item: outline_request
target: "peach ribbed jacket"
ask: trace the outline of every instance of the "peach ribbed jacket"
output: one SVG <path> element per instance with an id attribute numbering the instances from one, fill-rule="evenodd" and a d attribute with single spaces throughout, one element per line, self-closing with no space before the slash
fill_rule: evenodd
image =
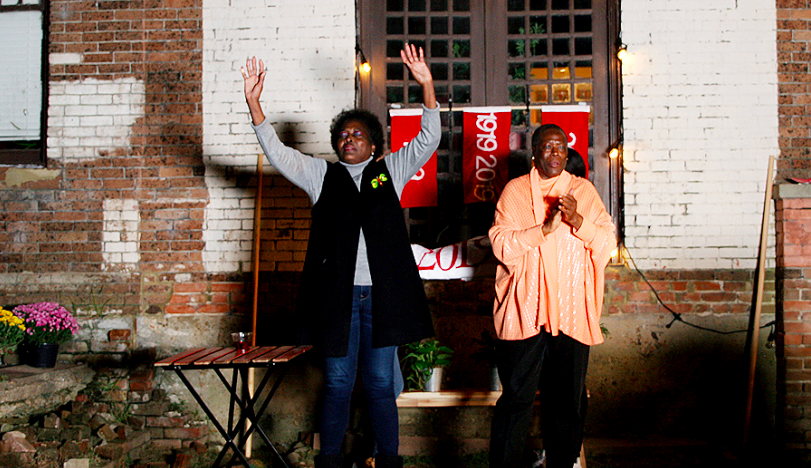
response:
<path id="1" fill-rule="evenodd" d="M 494 254 L 500 262 L 496 272 L 494 315 L 495 328 L 499 338 L 505 340 L 526 339 L 539 333 L 544 326 L 553 336 L 562 333 L 587 345 L 599 344 L 604 340 L 599 325 L 604 292 L 604 270 L 616 245 L 614 225 L 593 185 L 585 179 L 576 177 L 564 171 L 558 177 L 543 180 L 534 167 L 530 174 L 514 179 L 508 183 L 498 201 L 494 223 L 489 232 Z M 566 193 L 572 193 L 578 202 L 577 211 L 584 219 L 579 231 L 564 222 L 549 236 L 543 236 L 542 227 L 547 208 L 546 197 L 556 199 Z"/>

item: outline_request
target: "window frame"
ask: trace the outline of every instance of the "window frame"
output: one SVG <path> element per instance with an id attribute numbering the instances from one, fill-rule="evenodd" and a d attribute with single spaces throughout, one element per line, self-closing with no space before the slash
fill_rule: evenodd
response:
<path id="1" fill-rule="evenodd" d="M 621 64 L 616 54 L 620 44 L 620 0 L 593 0 L 592 71 L 594 88 L 592 102 L 593 129 L 592 154 L 592 181 L 614 221 L 618 238 L 622 242 L 624 228 L 623 209 Z M 487 38 L 481 46 L 484 57 L 471 57 L 471 81 L 481 80 L 482 85 L 473 87 L 471 95 L 472 105 L 479 106 L 509 105 L 508 94 L 507 58 L 501 46 L 507 41 L 507 0 L 470 0 L 471 31 L 477 25 L 487 31 Z M 380 117 L 382 122 L 386 122 L 389 107 L 386 102 L 386 48 L 385 43 L 386 31 L 386 1 L 359 0 L 357 13 L 358 25 L 358 45 L 373 69 L 368 73 L 358 73 L 356 103 Z M 620 149 L 619 157 L 611 159 L 608 154 L 615 148 Z M 441 104 L 447 108 L 447 103 L 440 100 Z"/>
<path id="2" fill-rule="evenodd" d="M 47 139 L 49 67 L 48 56 L 49 52 L 50 14 L 50 0 L 43 0 L 38 4 L 0 5 L 0 14 L 19 11 L 42 11 L 42 40 L 40 65 L 42 90 L 40 116 L 40 134 L 38 147 L 29 149 L 13 148 L 4 148 L 3 143 L 9 144 L 14 142 L 0 142 L 0 166 L 32 166 L 47 167 Z"/>

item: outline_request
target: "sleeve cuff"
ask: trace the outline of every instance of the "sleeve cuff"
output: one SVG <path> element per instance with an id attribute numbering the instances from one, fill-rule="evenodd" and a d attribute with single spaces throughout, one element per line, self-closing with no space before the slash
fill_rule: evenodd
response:
<path id="1" fill-rule="evenodd" d="M 260 123 L 261 124 L 255 125 L 251 122 L 249 122 L 251 126 L 254 131 L 257 131 L 269 125 L 268 120 L 270 119 L 266 118 Z"/>
<path id="2" fill-rule="evenodd" d="M 590 220 L 584 218 L 580 228 L 574 232 L 575 236 L 579 238 L 585 242 L 590 242 L 595 236 L 597 232 L 597 228 L 595 224 Z"/>
<path id="3" fill-rule="evenodd" d="M 543 225 L 538 225 L 527 229 L 525 232 L 530 245 L 536 246 L 540 246 L 546 241 L 545 236 L 543 233 Z"/>

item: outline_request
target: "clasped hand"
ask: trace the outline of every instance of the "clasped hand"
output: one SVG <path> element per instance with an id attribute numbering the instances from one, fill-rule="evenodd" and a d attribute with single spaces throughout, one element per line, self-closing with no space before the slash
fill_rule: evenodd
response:
<path id="1" fill-rule="evenodd" d="M 553 208 L 544 223 L 542 229 L 544 236 L 549 235 L 559 227 L 562 222 L 568 224 L 577 230 L 582 226 L 583 218 L 577 212 L 577 201 L 571 192 L 559 197 L 557 206 Z"/>

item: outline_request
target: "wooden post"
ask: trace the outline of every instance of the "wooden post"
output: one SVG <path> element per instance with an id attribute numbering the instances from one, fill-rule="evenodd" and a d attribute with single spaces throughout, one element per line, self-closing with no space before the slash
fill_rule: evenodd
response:
<path id="1" fill-rule="evenodd" d="M 765 270 L 765 263 L 769 226 L 769 220 L 773 183 L 773 176 L 774 156 L 770 156 L 767 177 L 762 223 L 760 245 L 758 258 L 757 277 L 754 317 L 752 327 L 752 336 L 750 346 L 750 358 L 749 375 L 746 399 L 743 440 L 742 449 L 746 450 L 748 439 L 751 416 L 759 337 L 760 320 L 762 307 Z"/>
<path id="2" fill-rule="evenodd" d="M 261 239 L 261 217 L 263 190 L 263 169 L 264 153 L 259 153 L 257 161 L 257 192 L 255 204 L 254 225 L 253 260 L 252 259 L 253 275 L 251 343 L 251 347 L 256 345 L 258 298 L 260 261 Z M 248 394 L 250 398 L 254 398 L 255 378 L 255 369 L 252 367 L 248 369 Z M 246 458 L 250 458 L 252 450 L 252 434 L 246 439 L 245 454 Z M 251 425 L 250 421 L 246 421 L 246 431 L 250 429 Z"/>

